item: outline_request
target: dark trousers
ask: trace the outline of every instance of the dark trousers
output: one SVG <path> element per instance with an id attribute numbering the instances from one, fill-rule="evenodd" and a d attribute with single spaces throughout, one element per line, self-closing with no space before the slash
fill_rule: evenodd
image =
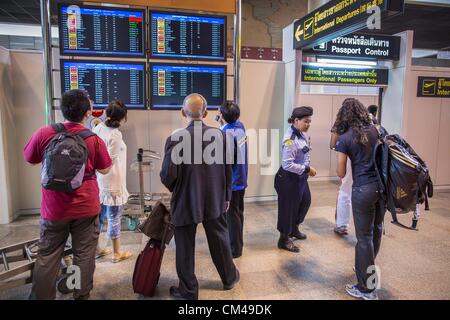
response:
<path id="1" fill-rule="evenodd" d="M 289 234 L 293 232 L 297 225 L 303 223 L 311 204 L 311 195 L 308 183 L 308 174 L 306 173 L 299 175 L 280 168 L 275 177 L 275 188 L 278 195 L 278 219 L 277 228 L 281 234 Z"/>
<path id="2" fill-rule="evenodd" d="M 242 255 L 243 245 L 243 238 L 244 208 L 244 200 L 245 190 L 238 191 L 233 191 L 230 203 L 230 207 L 226 214 L 226 218 L 228 227 L 232 256 L 234 257 L 238 257 Z"/>
<path id="3" fill-rule="evenodd" d="M 30 295 L 30 299 L 46 300 L 55 299 L 56 295 L 56 281 L 60 271 L 61 261 L 67 240 L 70 233 L 73 253 L 73 266 L 79 266 L 81 287 L 80 289 L 75 289 L 73 294 L 75 299 L 89 294 L 93 287 L 93 278 L 95 267 L 95 256 L 98 240 L 99 232 L 98 228 L 99 220 L 98 214 L 96 216 L 74 220 L 56 221 L 52 221 L 41 219 L 40 224 L 40 236 L 38 253 L 32 274 L 33 278 L 32 290 Z"/>
<path id="4" fill-rule="evenodd" d="M 355 269 L 357 277 L 359 290 L 366 292 L 374 290 L 367 284 L 368 278 L 375 272 L 367 268 L 375 265 L 375 259 L 380 249 L 383 227 L 383 223 L 385 211 L 377 182 L 357 187 L 352 187 L 352 201 L 353 215 L 355 227 L 357 242 L 355 249 Z"/>
<path id="5" fill-rule="evenodd" d="M 197 225 L 193 224 L 190 225 L 175 227 L 176 259 L 176 267 L 179 280 L 179 289 L 181 294 L 191 299 L 198 299 L 198 282 L 195 273 L 195 240 Z M 205 230 L 210 253 L 214 264 L 224 285 L 231 285 L 236 279 L 237 274 L 235 266 L 232 259 L 229 236 L 227 228 L 227 223 L 223 214 L 219 218 L 205 221 L 202 222 Z"/>

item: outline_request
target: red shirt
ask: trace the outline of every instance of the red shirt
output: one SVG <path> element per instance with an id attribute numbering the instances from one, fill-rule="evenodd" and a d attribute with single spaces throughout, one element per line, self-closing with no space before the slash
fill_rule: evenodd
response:
<path id="1" fill-rule="evenodd" d="M 68 193 L 55 191 L 42 188 L 41 213 L 42 218 L 52 221 L 70 219 L 78 219 L 98 215 L 100 210 L 99 190 L 96 177 L 95 170 L 100 170 L 105 169 L 111 166 L 112 162 L 105 145 L 102 139 L 95 135 L 85 139 L 88 150 L 88 158 L 86 163 L 85 176 L 81 187 L 73 192 Z M 42 162 L 45 148 L 55 135 L 55 130 L 50 126 L 40 128 L 34 133 L 24 148 L 24 159 L 31 164 L 37 164 Z M 65 122 L 64 125 L 67 131 L 75 133 L 87 129 L 82 124 L 70 122 Z"/>

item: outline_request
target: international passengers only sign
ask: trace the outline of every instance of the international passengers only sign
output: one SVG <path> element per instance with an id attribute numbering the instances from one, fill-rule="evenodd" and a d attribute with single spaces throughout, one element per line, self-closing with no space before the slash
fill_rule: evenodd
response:
<path id="1" fill-rule="evenodd" d="M 356 86 L 360 85 L 365 86 L 386 86 L 388 83 L 388 69 L 364 67 L 334 67 L 320 66 L 309 64 L 303 64 L 302 66 L 301 81 L 303 82 L 342 85 L 346 84 Z"/>

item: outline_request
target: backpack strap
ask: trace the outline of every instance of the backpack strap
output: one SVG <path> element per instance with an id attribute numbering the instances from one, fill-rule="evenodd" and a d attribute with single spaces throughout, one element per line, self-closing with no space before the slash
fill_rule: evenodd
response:
<path id="1" fill-rule="evenodd" d="M 86 139 L 89 137 L 97 135 L 95 133 L 88 129 L 84 129 L 86 130 L 83 130 L 76 134 L 78 135 L 83 139 L 85 140 Z"/>
<path id="2" fill-rule="evenodd" d="M 57 123 L 55 124 L 51 124 L 51 125 L 53 129 L 56 133 L 57 134 L 63 132 L 65 132 L 66 131 L 65 126 L 61 123 Z"/>
<path id="3" fill-rule="evenodd" d="M 89 137 L 97 135 L 89 129 L 85 129 L 77 133 L 78 137 L 79 136 L 84 140 L 88 138 Z M 87 177 L 91 177 L 96 175 L 95 170 L 89 174 L 87 174 Z"/>
<path id="4" fill-rule="evenodd" d="M 430 176 L 429 178 L 428 176 L 427 185 L 427 194 L 429 198 L 432 198 L 433 196 L 433 183 Z"/>
<path id="5" fill-rule="evenodd" d="M 429 205 L 428 195 L 425 193 L 425 210 L 428 211 L 430 210 Z"/>
<path id="6" fill-rule="evenodd" d="M 383 133 L 381 127 L 382 126 L 378 124 L 374 124 L 374 127 L 377 129 L 378 137 L 379 140 L 383 140 Z"/>

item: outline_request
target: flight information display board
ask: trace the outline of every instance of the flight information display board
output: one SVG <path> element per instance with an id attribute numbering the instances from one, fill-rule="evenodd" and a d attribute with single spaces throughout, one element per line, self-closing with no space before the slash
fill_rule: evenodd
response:
<path id="1" fill-rule="evenodd" d="M 151 86 L 150 90 L 151 98 L 151 109 L 180 109 L 186 96 L 192 93 L 199 93 L 203 95 L 207 101 L 208 105 L 208 109 L 217 109 L 224 101 L 226 97 L 226 66 L 218 65 L 190 65 L 162 64 L 156 63 L 150 65 L 150 79 Z"/>
<path id="2" fill-rule="evenodd" d="M 180 13 L 158 12 L 152 11 L 150 14 L 150 33 L 151 43 L 150 54 L 152 58 L 194 59 L 216 60 L 226 60 L 226 16 L 195 15 Z"/>
<path id="3" fill-rule="evenodd" d="M 89 95 L 93 99 L 95 108 L 102 108 L 107 106 L 110 101 L 117 99 L 123 102 L 129 108 L 140 108 L 144 109 L 146 106 L 145 100 L 146 78 L 146 63 L 126 62 L 96 61 L 72 60 L 61 60 L 61 88 L 63 92 L 75 89 L 82 89 L 88 91 Z"/>
<path id="4" fill-rule="evenodd" d="M 70 5 L 61 4 L 59 7 L 59 31 L 60 51 L 61 55 L 90 55 L 143 57 L 145 53 L 145 10 L 137 9 L 113 9 L 102 7 Z"/>

